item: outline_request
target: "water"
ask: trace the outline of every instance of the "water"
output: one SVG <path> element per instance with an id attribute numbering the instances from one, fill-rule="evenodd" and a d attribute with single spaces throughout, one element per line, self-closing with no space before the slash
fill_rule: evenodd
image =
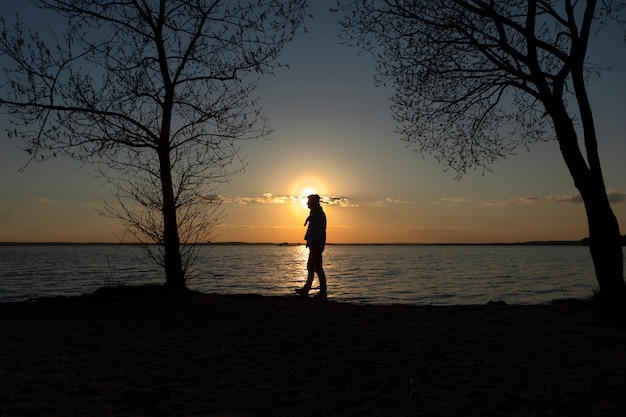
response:
<path id="1" fill-rule="evenodd" d="M 441 245 L 330 245 L 324 253 L 324 263 L 329 285 L 329 296 L 335 300 L 355 303 L 376 304 L 454 305 L 484 304 L 489 301 L 504 301 L 509 304 L 543 304 L 559 298 L 588 298 L 597 285 L 588 248 L 577 246 Z M 19 301 L 39 297 L 63 295 L 70 296 L 92 292 L 103 285 L 124 284 L 133 285 L 164 282 L 162 269 L 148 263 L 139 247 L 110 245 L 64 245 L 58 246 L 0 246 L 0 301 Z M 305 267 L 308 250 L 303 246 L 251 245 L 213 245 L 203 247 L 188 285 L 192 289 L 210 293 L 235 294 L 288 295 L 306 279 Z"/>

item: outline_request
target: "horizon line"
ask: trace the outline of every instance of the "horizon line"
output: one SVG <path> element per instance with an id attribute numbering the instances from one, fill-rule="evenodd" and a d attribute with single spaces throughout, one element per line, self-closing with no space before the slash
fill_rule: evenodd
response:
<path id="1" fill-rule="evenodd" d="M 586 238 L 576 240 L 546 240 L 507 242 L 448 242 L 444 243 L 440 242 L 373 242 L 359 243 L 355 242 L 351 243 L 327 243 L 326 246 L 348 246 L 371 245 L 407 246 L 432 245 L 438 245 L 442 246 L 447 245 L 517 245 L 585 245 Z M 157 245 L 153 243 L 121 242 L 99 242 L 95 241 L 85 242 L 61 241 L 39 241 L 31 242 L 9 241 L 0 241 L 0 246 L 56 246 L 95 245 Z M 306 243 L 292 242 L 256 242 L 234 241 L 225 241 L 213 242 L 209 241 L 196 244 L 201 246 L 220 245 L 263 245 L 286 246 L 302 246 Z"/>

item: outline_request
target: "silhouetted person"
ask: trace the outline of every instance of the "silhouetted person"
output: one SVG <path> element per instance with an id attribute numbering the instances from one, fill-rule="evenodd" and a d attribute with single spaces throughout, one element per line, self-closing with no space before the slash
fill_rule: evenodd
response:
<path id="1" fill-rule="evenodd" d="M 327 226 L 326 216 L 320 204 L 320 196 L 316 194 L 308 196 L 307 205 L 311 212 L 303 225 L 308 226 L 305 236 L 306 244 L 309 249 L 309 255 L 307 265 L 308 276 L 304 286 L 295 290 L 299 295 L 307 296 L 311 288 L 315 273 L 317 274 L 320 286 L 319 292 L 314 298 L 322 301 L 327 299 L 327 284 L 325 275 L 322 264 L 322 254 L 324 250 L 326 241 L 326 224 Z"/>

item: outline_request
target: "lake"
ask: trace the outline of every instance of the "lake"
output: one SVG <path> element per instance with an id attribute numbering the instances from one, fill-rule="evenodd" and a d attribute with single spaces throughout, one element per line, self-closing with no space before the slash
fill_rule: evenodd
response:
<path id="1" fill-rule="evenodd" d="M 509 304 L 543 304 L 559 298 L 588 298 L 597 285 L 588 247 L 569 245 L 328 245 L 324 254 L 324 265 L 328 280 L 330 299 L 345 302 L 369 304 L 458 305 L 484 304 L 490 301 L 503 301 Z M 140 248 L 129 245 L 17 245 L 0 247 L 0 301 L 19 301 L 48 296 L 72 296 L 91 292 L 105 285 L 127 284 L 132 285 L 165 282 L 162 270 L 147 261 Z M 294 288 L 301 286 L 306 277 L 306 260 L 309 250 L 302 246 L 254 245 L 209 245 L 203 247 L 188 282 L 189 288 L 209 293 L 232 294 L 291 295 Z M 315 279 L 312 295 L 318 286 Z"/>

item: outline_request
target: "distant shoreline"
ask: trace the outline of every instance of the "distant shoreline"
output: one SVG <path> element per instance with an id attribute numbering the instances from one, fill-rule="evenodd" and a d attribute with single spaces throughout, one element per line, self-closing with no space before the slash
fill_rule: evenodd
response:
<path id="1" fill-rule="evenodd" d="M 492 243 L 328 243 L 327 246 L 560 246 L 587 246 L 587 244 L 581 240 L 576 241 L 566 240 L 553 240 L 549 241 L 538 241 L 518 242 L 500 243 L 496 242 Z M 138 243 L 106 242 L 0 242 L 0 246 L 139 246 L 142 245 Z M 234 241 L 230 242 L 211 242 L 199 244 L 203 246 L 258 246 L 262 245 L 269 246 L 303 246 L 305 243 L 293 243 L 283 242 L 279 243 L 265 242 L 247 242 Z"/>

